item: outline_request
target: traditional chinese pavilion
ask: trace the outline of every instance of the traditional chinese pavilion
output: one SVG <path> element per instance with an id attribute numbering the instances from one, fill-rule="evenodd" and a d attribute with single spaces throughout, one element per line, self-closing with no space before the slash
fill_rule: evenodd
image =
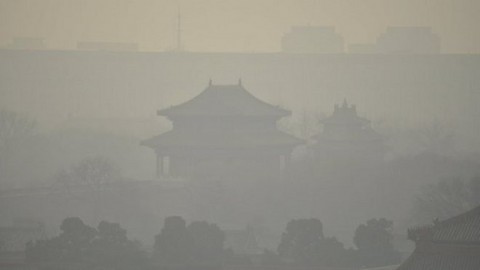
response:
<path id="1" fill-rule="evenodd" d="M 358 159 L 376 161 L 382 160 L 384 153 L 384 146 L 382 137 L 375 131 L 372 128 L 369 120 L 362 117 L 358 116 L 355 105 L 349 105 L 345 99 L 342 105 L 335 104 L 333 114 L 319 122 L 323 125 L 323 132 L 313 138 L 317 141 L 315 147 L 317 155 L 329 158 L 337 158 Z"/>
<path id="2" fill-rule="evenodd" d="M 397 269 L 400 270 L 476 270 L 480 269 L 480 206 L 470 211 L 440 222 L 437 222 L 431 226 L 415 228 L 408 231 L 408 238 L 416 243 L 416 248 L 409 258 Z"/>
<path id="3" fill-rule="evenodd" d="M 280 107 L 271 105 L 256 98 L 247 91 L 239 80 L 239 84 L 229 85 L 214 85 L 211 81 L 204 91 L 189 101 L 179 105 L 160 110 L 156 114 L 167 117 L 173 124 L 173 129 L 167 132 L 141 142 L 155 151 L 157 158 L 157 176 L 164 174 L 175 176 L 186 176 L 207 175 L 219 173 L 258 172 L 273 172 L 277 173 L 288 164 L 291 152 L 295 146 L 301 143 L 299 139 L 279 131 L 276 127 L 276 123 L 280 118 L 290 115 L 290 112 Z"/>

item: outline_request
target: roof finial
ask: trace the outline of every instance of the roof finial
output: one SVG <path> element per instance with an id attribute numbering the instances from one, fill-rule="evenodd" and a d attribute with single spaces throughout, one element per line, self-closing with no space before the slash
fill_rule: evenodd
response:
<path id="1" fill-rule="evenodd" d="M 209 82 L 209 86 L 212 86 L 213 82 L 212 84 L 212 79 L 210 77 Z"/>
<path id="2" fill-rule="evenodd" d="M 238 81 L 238 85 L 241 86 L 242 86 L 242 81 L 241 76 Z"/>
<path id="3" fill-rule="evenodd" d="M 346 98 L 344 98 L 343 103 L 343 108 L 347 108 L 348 106 L 348 104 Z"/>

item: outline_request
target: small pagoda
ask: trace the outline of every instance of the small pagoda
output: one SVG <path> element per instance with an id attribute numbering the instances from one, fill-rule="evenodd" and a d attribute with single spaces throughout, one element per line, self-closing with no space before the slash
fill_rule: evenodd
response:
<path id="1" fill-rule="evenodd" d="M 433 225 L 429 226 L 415 228 L 408 230 L 408 235 L 409 239 L 415 242 L 416 246 L 415 250 L 410 256 L 397 270 L 476 270 L 480 269 L 480 206 L 469 211 L 443 221 L 436 221 Z"/>
<path id="2" fill-rule="evenodd" d="M 314 137 L 316 143 L 314 146 L 317 156 L 333 159 L 360 159 L 364 161 L 378 161 L 383 160 L 385 149 L 382 137 L 372 128 L 369 120 L 362 117 L 358 116 L 355 105 L 349 105 L 345 99 L 342 105 L 335 104 L 333 114 L 327 118 L 320 121 L 323 126 L 323 132 Z"/>
<path id="3" fill-rule="evenodd" d="M 287 168 L 292 149 L 303 141 L 279 131 L 276 126 L 276 122 L 281 118 L 290 115 L 290 111 L 269 104 L 258 99 L 249 93 L 243 86 L 240 79 L 238 84 L 228 85 L 216 85 L 210 80 L 209 85 L 198 95 L 185 103 L 158 111 L 157 114 L 168 118 L 173 124 L 173 129 L 157 136 L 143 141 L 142 145 L 152 148 L 157 156 L 156 169 L 157 176 L 166 175 L 181 177 L 217 175 L 223 173 L 237 174 L 242 172 L 257 173 L 277 173 Z"/>

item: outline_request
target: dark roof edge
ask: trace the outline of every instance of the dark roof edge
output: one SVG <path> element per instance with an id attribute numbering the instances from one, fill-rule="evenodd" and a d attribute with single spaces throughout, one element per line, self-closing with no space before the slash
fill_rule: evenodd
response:
<path id="1" fill-rule="evenodd" d="M 460 221 L 464 221 L 464 220 L 473 216 L 480 215 L 480 206 L 477 206 L 468 211 L 452 217 L 439 222 L 435 226 L 434 224 L 434 228 L 437 228 L 451 225 L 456 223 Z"/>
<path id="2" fill-rule="evenodd" d="M 190 102 L 203 94 L 211 88 L 218 87 L 238 87 L 242 90 L 246 92 L 252 99 L 262 104 L 262 105 L 270 107 L 272 109 L 278 111 L 272 115 L 284 117 L 291 115 L 291 111 L 287 109 L 281 107 L 277 105 L 273 105 L 258 98 L 252 94 L 246 89 L 243 86 L 239 81 L 239 84 L 209 84 L 205 89 L 195 96 L 189 100 L 179 104 L 165 108 L 157 110 L 157 115 L 164 116 L 169 117 L 167 116 L 172 116 L 176 114 L 174 111 L 172 114 L 172 109 L 182 106 Z"/>

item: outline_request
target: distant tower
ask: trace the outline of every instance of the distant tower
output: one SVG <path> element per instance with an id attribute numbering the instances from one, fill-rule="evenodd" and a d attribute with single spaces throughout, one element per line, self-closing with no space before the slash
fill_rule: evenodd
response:
<path id="1" fill-rule="evenodd" d="M 383 143 L 383 139 L 380 134 L 373 130 L 369 120 L 357 115 L 356 106 L 348 104 L 345 98 L 342 104 L 335 104 L 333 114 L 320 122 L 324 125 L 323 132 L 314 137 L 318 143 L 314 146 L 317 156 L 331 160 L 357 160 L 379 162 L 383 160 L 385 151 Z"/>
<path id="2" fill-rule="evenodd" d="M 179 7 L 178 11 L 177 20 L 177 44 L 176 51 L 183 51 L 182 41 L 181 36 L 182 32 L 181 25 L 181 12 Z"/>

